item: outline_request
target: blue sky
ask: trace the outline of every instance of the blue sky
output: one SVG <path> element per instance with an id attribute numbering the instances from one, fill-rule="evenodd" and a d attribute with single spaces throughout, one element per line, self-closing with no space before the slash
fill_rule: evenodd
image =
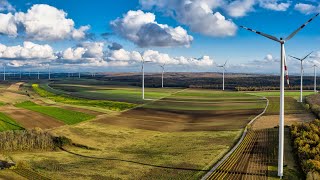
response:
<path id="1" fill-rule="evenodd" d="M 23 42 L 27 41 L 39 45 L 48 44 L 52 49 L 53 56 L 38 56 L 31 52 L 32 56 L 24 56 L 20 55 L 7 57 L 2 57 L 2 61 L 13 67 L 21 66 L 27 69 L 41 63 L 44 68 L 49 61 L 58 66 L 65 64 L 72 67 L 78 64 L 83 70 L 94 69 L 101 71 L 136 71 L 139 64 L 136 55 L 133 51 L 144 51 L 153 50 L 147 58 L 154 62 L 150 67 L 149 71 L 157 71 L 157 65 L 164 62 L 158 58 L 166 57 L 169 71 L 181 71 L 179 64 L 192 67 L 197 66 L 196 71 L 220 71 L 213 65 L 220 64 L 229 59 L 229 72 L 247 72 L 274 73 L 278 72 L 279 44 L 237 27 L 241 25 L 250 27 L 278 37 L 284 37 L 288 35 L 320 10 L 319 2 L 310 0 L 304 1 L 268 0 L 235 0 L 231 1 L 211 0 L 191 0 L 193 11 L 181 8 L 181 3 L 188 3 L 188 0 L 139 0 L 107 0 L 103 1 L 93 0 L 71 0 L 67 2 L 63 0 L 8 0 L 7 3 L 0 4 L 0 13 L 5 14 L 11 13 L 17 18 L 17 13 L 23 13 L 23 20 L 16 20 L 18 30 L 14 37 L 7 32 L 1 32 L 0 43 L 7 47 L 19 45 L 23 47 Z M 39 30 L 29 32 L 25 29 L 36 26 L 27 21 L 34 16 L 41 16 L 36 14 L 40 8 L 32 14 L 27 12 L 38 4 L 44 4 L 66 13 L 65 19 L 71 19 L 74 23 L 73 30 L 63 38 L 39 36 Z M 148 33 L 150 28 L 143 27 L 145 31 L 137 39 L 129 37 L 128 32 L 124 19 L 128 11 L 142 11 L 141 18 L 145 19 L 147 13 L 152 13 L 155 18 L 155 27 L 157 33 L 170 33 L 179 25 L 188 34 L 183 34 L 181 39 L 164 41 L 160 38 L 156 39 L 149 37 L 147 41 L 142 36 Z M 298 56 L 303 56 L 311 51 L 320 51 L 320 18 L 312 22 L 286 45 L 287 54 Z M 211 14 L 220 13 L 228 22 L 234 24 L 216 30 L 211 15 L 198 15 L 205 11 L 211 10 Z M 75 30 L 79 30 L 80 26 L 88 26 L 88 29 L 81 31 L 85 34 L 80 38 L 69 38 Z M 116 43 L 122 46 L 123 52 L 114 52 L 107 47 L 112 43 Z M 295 74 L 299 69 L 297 62 L 289 60 L 289 70 Z M 305 66 L 309 66 L 313 63 L 318 63 L 320 53 L 316 52 Z M 104 33 L 111 33 L 106 40 L 100 35 Z M 69 48 L 72 55 L 62 55 Z M 109 24 L 117 19 L 121 19 L 113 26 Z M 82 51 L 81 56 L 76 56 L 76 52 Z M 98 51 L 95 47 L 103 49 L 103 53 Z M 210 33 L 204 30 L 206 28 L 211 29 Z M 256 65 L 261 61 L 261 67 Z M 193 18 L 198 16 L 204 19 Z M 90 43 L 103 43 L 101 44 L 87 44 Z M 13 8 L 8 8 L 9 3 Z M 166 29 L 162 25 L 170 27 Z M 173 12 L 177 15 L 169 14 Z M 230 32 L 227 36 L 225 32 Z"/>

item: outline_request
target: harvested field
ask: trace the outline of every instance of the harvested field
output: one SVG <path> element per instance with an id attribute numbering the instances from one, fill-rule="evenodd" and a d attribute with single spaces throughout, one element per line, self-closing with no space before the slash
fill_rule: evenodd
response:
<path id="1" fill-rule="evenodd" d="M 27 129 L 38 127 L 43 129 L 47 129 L 57 127 L 64 125 L 65 124 L 51 117 L 32 111 L 24 109 L 21 109 L 13 106 L 7 105 L 9 106 L 2 106 L 0 111 L 12 118 L 23 127 Z"/>
<path id="2" fill-rule="evenodd" d="M 256 109 L 256 110 L 212 111 L 192 111 L 170 110 L 162 110 L 150 109 L 142 107 L 127 111 L 118 116 L 109 117 L 105 117 L 98 119 L 98 122 L 134 128 L 151 130 L 162 131 L 210 131 L 237 130 L 245 127 L 252 117 L 259 114 L 263 110 Z"/>

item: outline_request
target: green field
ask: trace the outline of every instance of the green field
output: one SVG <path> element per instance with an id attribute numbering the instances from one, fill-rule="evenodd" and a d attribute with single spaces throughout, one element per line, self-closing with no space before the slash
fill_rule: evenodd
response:
<path id="1" fill-rule="evenodd" d="M 247 94 L 250 94 L 260 96 L 266 97 L 275 96 L 280 96 L 280 92 L 278 91 L 269 91 L 265 92 L 251 92 Z M 285 96 L 287 97 L 291 97 L 296 98 L 300 97 L 300 91 L 285 91 Z M 312 91 L 304 91 L 303 94 L 303 96 L 311 95 L 312 94 L 316 94 Z"/>
<path id="2" fill-rule="evenodd" d="M 0 113 L 0 132 L 10 130 L 19 130 L 24 128 L 22 127 L 11 118 L 6 115 L 2 113 Z"/>
<path id="3" fill-rule="evenodd" d="M 60 93 L 69 95 L 75 97 L 90 99 L 97 100 L 102 100 L 119 101 L 123 102 L 136 103 L 140 104 L 145 102 L 142 97 L 141 87 L 127 86 L 102 85 L 88 85 L 66 84 L 59 84 L 55 83 L 48 86 L 42 85 L 40 86 L 45 89 L 54 93 Z M 175 92 L 182 90 L 181 88 L 145 88 L 145 99 L 159 99 L 170 95 Z"/>
<path id="4" fill-rule="evenodd" d="M 53 101 L 68 104 L 84 106 L 95 107 L 103 108 L 116 111 L 120 111 L 132 108 L 136 106 L 137 105 L 130 103 L 120 102 L 101 100 L 92 100 L 81 98 L 74 97 L 67 95 L 63 95 L 55 94 L 46 90 L 39 86 L 39 84 L 33 84 L 32 87 L 35 92 L 42 97 L 44 97 L 53 100 Z"/>
<path id="5" fill-rule="evenodd" d="M 91 115 L 80 112 L 64 109 L 56 107 L 42 106 L 34 103 L 30 101 L 26 101 L 15 105 L 17 107 L 26 109 L 41 113 L 47 115 L 63 122 L 70 125 L 85 121 L 91 119 L 92 119 L 96 116 L 92 115 Z"/>

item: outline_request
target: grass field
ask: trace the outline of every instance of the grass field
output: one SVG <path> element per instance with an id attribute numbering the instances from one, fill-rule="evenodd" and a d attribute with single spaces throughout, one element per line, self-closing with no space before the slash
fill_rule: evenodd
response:
<path id="1" fill-rule="evenodd" d="M 120 102 L 101 100 L 92 100 L 74 97 L 72 97 L 68 95 L 61 95 L 50 92 L 39 86 L 39 84 L 33 84 L 32 87 L 35 92 L 42 97 L 44 97 L 53 100 L 53 101 L 62 103 L 69 104 L 84 106 L 97 107 L 109 109 L 109 110 L 120 111 L 132 108 L 136 106 L 137 105 L 130 103 Z"/>
<path id="2" fill-rule="evenodd" d="M 92 115 L 91 115 L 80 112 L 64 109 L 56 107 L 42 106 L 34 103 L 30 101 L 26 101 L 15 105 L 17 107 L 26 109 L 44 114 L 54 118 L 63 122 L 70 125 L 85 121 L 91 119 L 92 119 L 96 116 Z"/>
<path id="3" fill-rule="evenodd" d="M 280 96 L 280 92 L 278 91 L 269 91 L 265 92 L 251 92 L 247 94 L 250 94 L 260 96 L 268 97 L 275 96 Z M 285 91 L 285 96 L 287 97 L 291 97 L 296 98 L 300 97 L 300 91 Z M 303 96 L 311 95 L 312 94 L 316 94 L 312 91 L 304 91 L 303 94 Z"/>
<path id="4" fill-rule="evenodd" d="M 19 130 L 24 128 L 22 127 L 11 118 L 6 115 L 2 113 L 0 113 L 0 132 L 10 130 Z"/>
<path id="5" fill-rule="evenodd" d="M 120 101 L 123 102 L 136 103 L 140 104 L 145 102 L 142 97 L 141 87 L 127 86 L 102 85 L 90 85 L 68 84 L 59 84 L 55 83 L 48 86 L 50 87 L 40 86 L 48 91 L 54 91 L 52 92 L 67 94 L 76 97 L 97 100 L 95 99 L 102 100 Z M 168 96 L 177 91 L 182 90 L 179 88 L 145 88 L 145 99 L 159 99 Z"/>
<path id="6" fill-rule="evenodd" d="M 10 155 L 15 161 L 27 161 L 32 168 L 54 179 L 66 179 L 74 177 L 82 177 L 85 179 L 175 179 L 199 179 L 211 163 L 217 161 L 230 147 L 239 136 L 240 131 L 219 131 L 179 132 L 166 132 L 152 131 L 120 127 L 93 122 L 86 122 L 75 126 L 63 127 L 54 130 L 53 133 L 67 136 L 77 143 L 84 144 L 98 149 L 96 150 L 90 150 L 78 148 L 68 148 L 70 151 L 91 157 L 97 157 L 102 159 L 87 158 L 74 155 L 63 152 L 41 153 L 18 153 Z M 122 160 L 135 161 L 133 162 L 127 162 Z M 144 163 L 144 165 L 138 164 L 139 163 Z"/>

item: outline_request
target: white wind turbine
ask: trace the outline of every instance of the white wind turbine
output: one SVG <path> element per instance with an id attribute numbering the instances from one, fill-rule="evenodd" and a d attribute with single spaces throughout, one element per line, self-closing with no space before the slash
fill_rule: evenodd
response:
<path id="1" fill-rule="evenodd" d="M 165 66 L 166 64 L 165 63 L 162 65 L 159 66 L 162 68 L 162 88 L 164 88 L 164 78 Z"/>
<path id="2" fill-rule="evenodd" d="M 142 77 L 142 97 L 143 101 L 145 98 L 145 88 L 144 85 L 145 87 L 144 82 L 144 64 L 148 62 L 152 62 L 150 61 L 145 61 L 143 57 L 142 53 L 139 53 L 141 57 L 141 63 Z"/>
<path id="3" fill-rule="evenodd" d="M 4 62 L 3 67 L 3 80 L 6 81 L 6 64 Z"/>
<path id="4" fill-rule="evenodd" d="M 316 86 L 317 84 L 317 78 L 316 80 L 317 76 L 316 73 L 316 69 L 318 66 L 314 64 L 313 66 L 314 70 L 314 91 L 316 94 L 317 90 Z"/>
<path id="5" fill-rule="evenodd" d="M 225 89 L 225 74 L 226 68 L 225 70 L 227 62 L 227 60 L 224 65 L 220 66 L 217 67 L 223 68 L 223 92 Z"/>
<path id="6" fill-rule="evenodd" d="M 299 58 L 289 55 L 291 57 L 295 59 L 300 61 L 301 65 L 301 77 L 300 81 L 301 79 L 300 84 L 300 102 L 302 102 L 303 90 L 303 71 L 304 73 L 303 66 L 303 61 L 310 56 L 313 52 L 310 53 L 303 58 Z"/>
<path id="7" fill-rule="evenodd" d="M 279 133 L 279 138 L 278 159 L 278 174 L 282 179 L 283 173 L 283 166 L 284 146 L 284 71 L 286 71 L 287 70 L 286 65 L 285 50 L 284 46 L 285 42 L 291 39 L 292 38 L 302 29 L 308 24 L 315 18 L 320 14 L 318 13 L 304 24 L 292 33 L 286 38 L 285 39 L 281 38 L 279 39 L 274 36 L 263 33 L 243 26 L 240 26 L 240 27 L 252 32 L 270 39 L 279 43 L 280 43 L 281 47 L 281 60 L 280 69 L 281 73 L 280 78 L 280 104 Z"/>

